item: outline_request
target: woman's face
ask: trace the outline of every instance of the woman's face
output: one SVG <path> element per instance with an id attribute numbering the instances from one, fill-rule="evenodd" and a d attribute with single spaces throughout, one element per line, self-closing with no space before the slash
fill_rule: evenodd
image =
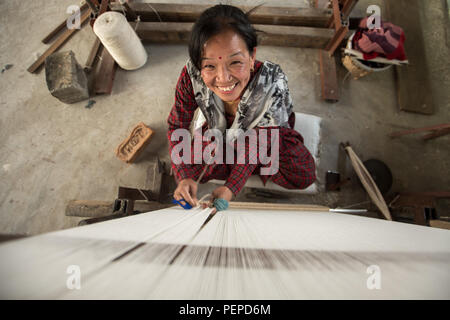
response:
<path id="1" fill-rule="evenodd" d="M 250 78 L 250 71 L 254 64 L 255 60 L 255 50 L 250 54 L 244 41 L 238 34 L 230 30 L 222 33 L 210 38 L 204 45 L 201 66 L 201 75 L 206 86 L 225 102 L 232 102 L 238 99 L 241 95 L 248 83 Z"/>

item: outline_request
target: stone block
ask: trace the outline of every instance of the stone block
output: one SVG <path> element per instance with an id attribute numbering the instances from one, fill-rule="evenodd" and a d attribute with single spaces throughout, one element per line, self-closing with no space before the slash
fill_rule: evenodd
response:
<path id="1" fill-rule="evenodd" d="M 149 191 L 153 194 L 158 196 L 160 194 L 162 179 L 162 177 L 164 170 L 162 163 L 157 159 L 148 159 L 126 167 L 121 169 L 118 174 L 119 185 L 122 187 L 138 189 L 142 190 Z"/>
<path id="2" fill-rule="evenodd" d="M 70 104 L 89 99 L 88 81 L 83 69 L 76 60 L 73 51 L 67 51 L 65 52 L 58 52 L 53 54 L 46 58 L 45 63 L 46 82 L 50 93 L 64 103 Z"/>

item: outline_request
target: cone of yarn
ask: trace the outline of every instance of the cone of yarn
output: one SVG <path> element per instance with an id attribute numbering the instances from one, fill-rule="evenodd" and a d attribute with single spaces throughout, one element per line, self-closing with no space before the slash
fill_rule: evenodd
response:
<path id="1" fill-rule="evenodd" d="M 105 12 L 98 17 L 94 23 L 93 30 L 101 42 L 121 68 L 128 70 L 134 70 L 143 66 L 147 60 L 147 53 L 136 33 L 130 25 L 123 14 L 116 12 Z"/>

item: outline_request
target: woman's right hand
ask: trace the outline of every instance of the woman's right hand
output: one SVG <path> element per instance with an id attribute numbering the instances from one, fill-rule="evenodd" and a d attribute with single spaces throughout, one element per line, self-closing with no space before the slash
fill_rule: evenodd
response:
<path id="1" fill-rule="evenodd" d="M 174 198 L 179 202 L 182 198 L 183 199 L 188 202 L 188 203 L 194 207 L 197 206 L 198 202 L 197 197 L 197 184 L 193 179 L 187 178 L 189 179 L 184 179 L 180 181 L 177 187 L 174 192 Z"/>

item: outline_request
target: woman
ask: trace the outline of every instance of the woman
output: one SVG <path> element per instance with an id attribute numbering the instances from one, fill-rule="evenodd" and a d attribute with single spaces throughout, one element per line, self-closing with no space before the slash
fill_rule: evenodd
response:
<path id="1" fill-rule="evenodd" d="M 266 166 L 258 160 L 257 152 L 262 143 L 273 146 L 272 134 L 278 143 L 278 150 L 272 148 L 271 153 L 278 152 L 278 168 L 273 175 L 260 175 L 264 184 L 269 179 L 280 186 L 291 189 L 303 189 L 315 182 L 315 166 L 313 157 L 303 144 L 303 137 L 292 128 L 295 120 L 286 77 L 278 65 L 267 61 L 263 63 L 256 60 L 257 35 L 246 14 L 236 7 L 225 5 L 217 5 L 204 11 L 194 25 L 189 46 L 190 59 L 182 71 L 176 87 L 175 102 L 168 119 L 170 152 L 179 143 L 172 140 L 172 133 L 177 129 L 189 129 L 197 107 L 206 119 L 202 132 L 208 129 L 216 129 L 225 134 L 226 143 L 236 144 L 239 133 L 252 131 L 259 133 L 266 129 L 267 141 L 258 139 L 256 144 L 249 141 L 245 143 L 246 164 L 237 162 L 211 165 L 190 163 L 172 164 L 178 184 L 174 194 L 176 200 L 184 199 L 193 206 L 197 205 L 197 187 L 196 180 L 201 177 L 201 184 L 213 179 L 225 180 L 224 185 L 213 190 L 213 198 L 221 198 L 229 201 L 238 194 L 252 174 L 261 174 Z M 209 143 L 203 142 L 203 150 Z M 226 129 L 241 129 L 242 131 Z M 250 161 L 249 156 L 255 161 Z"/>

